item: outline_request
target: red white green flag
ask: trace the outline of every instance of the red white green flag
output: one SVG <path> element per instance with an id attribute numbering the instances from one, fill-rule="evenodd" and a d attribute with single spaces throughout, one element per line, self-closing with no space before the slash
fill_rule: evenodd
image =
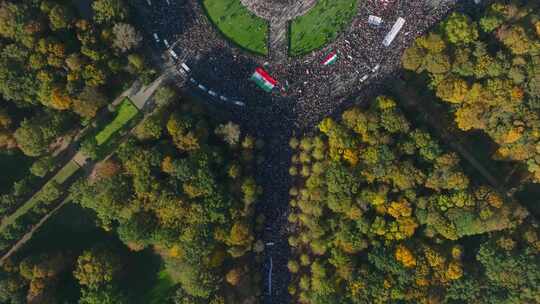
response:
<path id="1" fill-rule="evenodd" d="M 337 52 L 333 51 L 323 60 L 322 64 L 325 66 L 330 65 L 336 62 L 338 58 L 338 56 Z"/>
<path id="2" fill-rule="evenodd" d="M 274 78 L 273 78 L 263 69 L 259 67 L 258 67 L 253 74 L 250 79 L 255 82 L 258 86 L 267 92 L 271 92 L 274 87 L 276 86 L 277 82 Z"/>

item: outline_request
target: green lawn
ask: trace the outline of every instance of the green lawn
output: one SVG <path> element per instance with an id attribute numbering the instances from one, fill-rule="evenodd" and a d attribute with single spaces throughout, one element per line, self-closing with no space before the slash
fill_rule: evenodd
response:
<path id="1" fill-rule="evenodd" d="M 40 192 L 39 191 L 27 201 L 11 215 L 3 220 L 0 226 L 0 233 L 8 226 L 12 224 L 16 219 L 30 210 L 37 204 L 40 202 L 39 197 Z M 61 185 L 70 177 L 80 168 L 78 164 L 71 160 L 64 167 L 59 170 L 55 176 L 44 185 L 44 187 L 49 183 L 53 181 Z"/>
<path id="2" fill-rule="evenodd" d="M 320 0 L 313 9 L 306 14 L 297 18 L 292 21 L 290 31 L 290 55 L 295 56 L 303 55 L 317 49 L 321 48 L 336 38 L 338 34 L 348 26 L 357 12 L 358 6 L 358 0 Z"/>
<path id="3" fill-rule="evenodd" d="M 51 179 L 53 180 L 59 184 L 62 184 L 70 177 L 80 168 L 78 164 L 71 160 L 61 169 L 57 172 L 57 174 Z"/>
<path id="4" fill-rule="evenodd" d="M 116 118 L 111 122 L 95 136 L 95 137 L 99 146 L 106 142 L 118 131 L 128 122 L 140 112 L 138 110 L 127 97 L 122 102 L 117 110 Z"/>
<path id="5" fill-rule="evenodd" d="M 268 23 L 263 19 L 258 17 L 253 14 L 245 7 L 241 4 L 240 0 L 202 0 L 203 5 L 208 15 L 211 20 L 227 38 L 231 40 L 241 47 L 255 53 L 266 55 L 268 51 L 267 44 L 267 39 L 269 27 Z"/>
<path id="6" fill-rule="evenodd" d="M 158 274 L 158 276 L 152 289 L 146 295 L 144 303 L 153 304 L 158 304 L 165 303 L 169 292 L 176 284 L 168 273 L 164 268 Z"/>

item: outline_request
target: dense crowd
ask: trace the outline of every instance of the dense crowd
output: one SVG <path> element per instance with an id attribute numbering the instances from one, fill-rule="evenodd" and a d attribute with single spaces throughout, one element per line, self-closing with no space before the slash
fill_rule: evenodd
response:
<path id="1" fill-rule="evenodd" d="M 188 82 L 193 78 L 219 94 L 247 102 L 245 107 L 235 107 L 208 95 L 204 95 L 207 101 L 219 104 L 254 135 L 265 140 L 267 145 L 267 158 L 259 167 L 258 179 L 265 192 L 258 211 L 265 215 L 268 229 L 264 231 L 264 242 L 275 242 L 274 246 L 268 247 L 266 261 L 273 257 L 273 285 L 272 296 L 268 296 L 266 303 L 287 303 L 287 284 L 289 275 L 286 265 L 288 250 L 286 224 L 289 181 L 288 170 L 291 152 L 287 145 L 288 138 L 296 132 L 300 133 L 312 127 L 324 117 L 336 112 L 348 103 L 376 96 L 382 81 L 373 81 L 390 78 L 400 65 L 401 54 L 414 38 L 425 32 L 447 14 L 456 0 L 445 1 L 436 7 L 430 7 L 425 0 L 400 1 L 396 0 L 380 0 L 360 1 L 358 13 L 351 26 L 332 43 L 322 49 L 298 58 L 290 58 L 275 64 L 266 58 L 250 54 L 235 46 L 218 32 L 207 18 L 198 0 L 170 0 L 171 6 L 167 5 L 165 0 L 154 0 L 151 7 L 143 0 L 139 0 L 142 11 L 146 11 L 152 24 L 147 30 L 147 35 L 166 58 L 179 66 L 183 61 L 191 68 L 190 75 L 180 75 L 194 94 L 207 94 Z M 265 93 L 248 80 L 256 66 L 262 66 L 280 83 L 272 94 Z M 390 47 L 384 47 L 382 41 L 398 17 L 406 18 L 406 24 Z M 153 33 L 157 33 L 161 39 L 167 39 L 178 59 L 171 58 L 163 42 L 154 41 Z M 322 60 L 333 51 L 337 52 L 339 57 L 335 64 L 323 67 Z M 368 25 L 368 15 L 380 16 L 384 22 L 379 26 Z M 266 278 L 269 264 L 262 275 Z M 381 69 L 373 70 L 378 64 Z M 266 1 L 268 6 L 273 2 Z"/>
<path id="2" fill-rule="evenodd" d="M 278 16 L 287 20 L 293 19 L 294 17 L 303 15 L 309 11 L 317 2 L 316 0 L 274 0 L 270 1 L 266 0 L 240 0 L 246 7 L 256 15 L 268 20 L 269 20 Z"/>

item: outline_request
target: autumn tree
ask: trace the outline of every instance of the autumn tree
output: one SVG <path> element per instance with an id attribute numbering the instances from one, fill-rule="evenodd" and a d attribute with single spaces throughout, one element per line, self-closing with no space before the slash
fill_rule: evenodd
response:
<path id="1" fill-rule="evenodd" d="M 115 37 L 113 44 L 116 48 L 123 52 L 126 52 L 133 49 L 137 48 L 141 41 L 142 41 L 142 37 L 136 30 L 132 25 L 124 23 L 118 23 L 114 25 L 112 30 Z"/>
<path id="2" fill-rule="evenodd" d="M 113 282 L 122 269 L 122 261 L 114 253 L 107 249 L 96 247 L 92 249 L 84 251 L 77 259 L 77 266 L 73 273 L 81 285 L 86 286 L 91 289 L 96 289 L 99 287 Z"/>

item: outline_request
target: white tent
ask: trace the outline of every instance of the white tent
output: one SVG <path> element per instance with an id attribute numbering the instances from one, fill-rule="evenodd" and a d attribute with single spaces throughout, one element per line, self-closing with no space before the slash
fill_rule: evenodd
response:
<path id="1" fill-rule="evenodd" d="M 387 47 L 390 46 L 390 45 L 396 37 L 397 35 L 400 31 L 405 23 L 405 19 L 404 19 L 401 17 L 399 17 L 388 34 L 386 36 L 383 41 L 383 45 Z"/>

